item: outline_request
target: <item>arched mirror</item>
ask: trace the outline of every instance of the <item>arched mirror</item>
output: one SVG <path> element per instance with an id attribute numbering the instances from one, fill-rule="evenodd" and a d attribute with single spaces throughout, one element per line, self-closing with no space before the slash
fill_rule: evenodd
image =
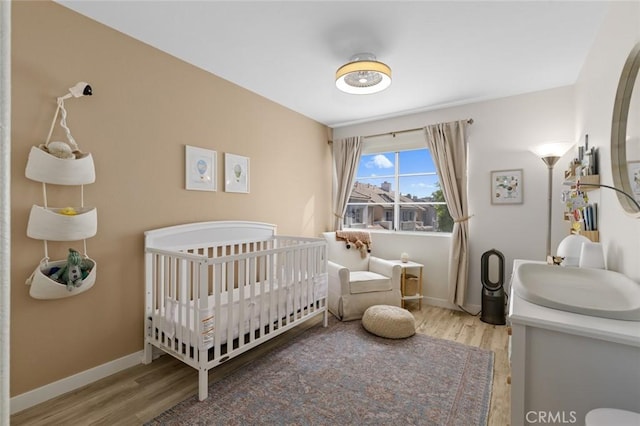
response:
<path id="1" fill-rule="evenodd" d="M 637 43 L 632 50 L 627 59 L 621 75 L 615 100 L 612 124 L 611 151 L 612 170 L 614 186 L 621 189 L 640 202 L 640 84 L 639 80 L 640 58 L 640 43 Z M 640 212 L 633 202 L 622 194 L 617 193 L 618 200 L 625 212 L 640 219 Z"/>

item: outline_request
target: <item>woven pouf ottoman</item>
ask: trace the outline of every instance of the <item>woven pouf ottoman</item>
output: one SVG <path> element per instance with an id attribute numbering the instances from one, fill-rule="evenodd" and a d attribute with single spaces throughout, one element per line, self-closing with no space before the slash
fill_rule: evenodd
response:
<path id="1" fill-rule="evenodd" d="M 396 306 L 382 305 L 375 305 L 368 308 L 363 315 L 362 322 L 363 327 L 369 332 L 381 337 L 395 339 L 407 338 L 415 334 L 415 321 L 413 315 L 407 310 Z"/>

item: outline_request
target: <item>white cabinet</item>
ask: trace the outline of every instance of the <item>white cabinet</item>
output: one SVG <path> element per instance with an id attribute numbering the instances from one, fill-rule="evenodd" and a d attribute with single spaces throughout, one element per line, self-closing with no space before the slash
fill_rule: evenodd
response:
<path id="1" fill-rule="evenodd" d="M 535 424 L 584 424 L 584 416 L 592 409 L 603 407 L 640 411 L 640 322 L 614 320 L 570 313 L 533 304 L 521 299 L 515 291 L 517 276 L 514 272 L 509 309 L 509 319 L 512 328 L 510 361 L 511 365 L 511 421 L 512 426 Z M 514 263 L 514 270 L 525 261 L 517 260 Z"/>

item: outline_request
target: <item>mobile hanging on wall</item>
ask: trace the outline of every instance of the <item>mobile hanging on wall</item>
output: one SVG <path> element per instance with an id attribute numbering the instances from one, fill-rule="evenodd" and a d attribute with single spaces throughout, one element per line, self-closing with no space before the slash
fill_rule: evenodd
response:
<path id="1" fill-rule="evenodd" d="M 27 178 L 42 183 L 43 195 L 43 205 L 32 205 L 27 230 L 27 236 L 44 241 L 44 257 L 26 282 L 30 287 L 30 295 L 37 299 L 55 299 L 73 296 L 87 291 L 95 284 L 97 263 L 87 255 L 86 239 L 93 237 L 97 232 L 97 208 L 84 205 L 84 185 L 95 183 L 95 168 L 91 154 L 82 152 L 72 135 L 67 123 L 67 112 L 63 103 L 67 99 L 93 95 L 91 85 L 81 81 L 69 89 L 69 93 L 57 98 L 57 108 L 45 143 L 31 148 L 25 172 Z M 46 184 L 80 186 L 80 196 L 79 205 L 71 206 L 51 207 L 48 200 Z M 48 241 L 82 241 L 83 253 L 70 246 L 66 259 L 50 261 L 48 249 Z M 50 141 L 59 115 L 60 119 L 59 123 L 66 135 L 66 141 Z"/>

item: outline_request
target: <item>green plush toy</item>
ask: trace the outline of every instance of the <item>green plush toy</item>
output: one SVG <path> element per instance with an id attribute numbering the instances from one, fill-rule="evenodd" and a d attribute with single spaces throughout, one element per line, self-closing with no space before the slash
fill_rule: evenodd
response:
<path id="1" fill-rule="evenodd" d="M 70 291 L 75 287 L 79 287 L 82 285 L 84 277 L 86 277 L 90 265 L 84 262 L 79 252 L 70 247 L 67 259 L 67 263 L 60 269 L 51 275 L 50 278 L 66 285 L 68 290 Z"/>

